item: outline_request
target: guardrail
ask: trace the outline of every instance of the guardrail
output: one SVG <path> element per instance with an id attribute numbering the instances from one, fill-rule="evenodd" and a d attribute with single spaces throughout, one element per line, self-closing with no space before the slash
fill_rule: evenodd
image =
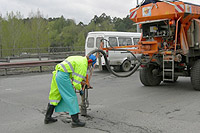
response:
<path id="1" fill-rule="evenodd" d="M 10 56 L 10 57 L 15 56 L 13 57 L 24 55 L 30 54 L 34 54 L 35 53 L 39 55 L 40 54 L 46 53 L 46 54 L 50 53 L 48 54 L 55 54 L 53 53 L 57 54 L 58 53 L 69 52 L 84 51 L 84 45 L 80 45 L 82 46 L 73 46 L 57 47 L 47 47 L 31 48 L 15 48 L 5 49 L 4 47 L 2 50 L 0 46 L 0 57 L 2 58 Z"/>
<path id="2" fill-rule="evenodd" d="M 39 66 L 40 68 L 40 72 L 42 72 L 42 66 L 54 66 L 59 63 L 63 61 L 64 60 L 49 60 L 45 61 L 38 61 L 28 62 L 24 62 L 8 63 L 0 63 L 0 69 L 5 69 L 5 75 L 7 75 L 7 70 L 11 68 L 15 68 L 26 67 L 35 67 Z"/>
<path id="3" fill-rule="evenodd" d="M 43 57 L 44 58 L 48 58 L 48 60 L 57 59 L 64 59 L 69 56 L 74 55 L 82 55 L 82 56 L 86 53 L 83 51 L 69 51 L 71 52 L 66 52 L 52 53 L 48 53 L 32 54 L 26 54 L 19 56 L 14 56 L 13 58 L 13 56 L 2 58 L 0 58 L 0 62 L 10 62 L 12 60 L 22 59 L 35 58 L 39 58 L 37 59 L 41 61 Z"/>

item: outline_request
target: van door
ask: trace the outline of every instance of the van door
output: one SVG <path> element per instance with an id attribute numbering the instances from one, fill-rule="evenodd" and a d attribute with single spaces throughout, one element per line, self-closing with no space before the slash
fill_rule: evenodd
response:
<path id="1" fill-rule="evenodd" d="M 93 36 L 89 36 L 86 38 L 85 49 L 85 55 L 86 55 L 91 51 L 95 49 L 95 44 L 94 46 L 95 41 L 95 37 Z"/>
<path id="2" fill-rule="evenodd" d="M 133 45 L 132 38 L 130 37 L 120 37 L 118 38 L 119 42 L 119 46 L 126 46 Z M 131 54 L 124 51 L 120 53 L 123 55 L 121 55 L 123 60 L 123 64 L 124 62 L 127 58 L 127 57 L 132 55 Z M 125 49 L 126 49 L 126 48 L 125 47 Z"/>
<path id="3" fill-rule="evenodd" d="M 110 53 L 109 58 L 110 56 L 111 64 L 114 65 L 122 65 L 122 64 L 127 58 L 130 53 L 128 53 L 124 51 L 112 51 L 114 52 Z M 132 41 L 131 37 L 111 37 L 113 38 L 109 38 L 109 40 L 113 47 L 114 46 L 123 46 L 132 45 Z"/>
<path id="4" fill-rule="evenodd" d="M 108 53 L 108 58 L 110 61 L 110 65 L 120 65 L 119 61 L 118 63 L 117 60 L 116 56 L 117 58 L 116 52 L 118 51 L 109 50 Z M 118 46 L 118 42 L 117 37 L 108 37 L 108 41 L 110 42 L 107 42 L 107 47 L 117 47 Z"/>
<path id="5" fill-rule="evenodd" d="M 85 50 L 85 55 L 86 55 L 93 50 L 94 50 L 100 47 L 100 43 L 103 38 L 104 35 L 102 34 L 88 34 L 87 39 L 86 37 Z M 101 61 L 103 65 L 105 65 L 105 61 L 103 57 Z M 99 65 L 99 62 L 97 58 L 97 65 Z"/>
<path id="6" fill-rule="evenodd" d="M 98 48 L 100 48 L 100 44 L 102 40 L 103 38 L 104 40 L 103 35 L 98 35 L 100 36 L 96 36 L 96 48 L 100 49 Z M 97 64 L 98 66 L 100 62 L 103 67 L 105 64 L 105 60 L 103 56 L 102 55 L 101 60 L 97 59 Z M 103 47 L 104 47 L 104 46 L 103 45 Z M 99 56 L 99 58 L 100 58 L 100 57 Z"/>

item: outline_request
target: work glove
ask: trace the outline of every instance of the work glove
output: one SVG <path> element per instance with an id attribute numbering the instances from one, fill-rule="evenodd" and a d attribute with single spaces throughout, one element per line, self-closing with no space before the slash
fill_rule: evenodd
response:
<path id="1" fill-rule="evenodd" d="M 80 90 L 80 94 L 81 96 L 85 93 L 84 92 L 83 90 Z"/>

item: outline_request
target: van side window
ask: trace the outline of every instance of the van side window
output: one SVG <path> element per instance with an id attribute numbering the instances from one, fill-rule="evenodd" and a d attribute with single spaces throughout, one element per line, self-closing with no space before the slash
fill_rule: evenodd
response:
<path id="1" fill-rule="evenodd" d="M 100 43 L 103 38 L 104 37 L 97 37 L 96 40 L 96 47 L 99 48 L 100 47 Z"/>
<path id="2" fill-rule="evenodd" d="M 134 45 L 138 45 L 138 43 L 140 39 L 138 38 L 134 38 L 133 41 L 134 41 Z"/>
<path id="3" fill-rule="evenodd" d="M 117 38 L 115 37 L 109 37 L 109 41 L 111 46 L 113 47 L 118 46 L 117 42 Z"/>
<path id="4" fill-rule="evenodd" d="M 124 37 L 120 37 L 118 38 L 119 42 L 119 46 L 125 46 L 132 45 L 132 43 L 131 38 Z"/>
<path id="5" fill-rule="evenodd" d="M 89 48 L 93 48 L 94 46 L 94 38 L 93 37 L 89 37 L 87 41 L 87 47 Z"/>

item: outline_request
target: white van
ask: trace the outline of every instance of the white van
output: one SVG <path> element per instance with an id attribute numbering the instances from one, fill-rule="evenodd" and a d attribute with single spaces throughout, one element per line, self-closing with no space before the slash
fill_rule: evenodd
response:
<path id="1" fill-rule="evenodd" d="M 98 49 L 100 45 L 100 41 L 103 39 L 104 39 L 108 40 L 111 46 L 114 47 L 119 46 L 136 45 L 140 39 L 141 33 L 127 32 L 122 32 L 104 31 L 97 31 L 95 32 L 89 32 L 86 39 L 85 46 L 85 53 L 86 55 L 91 51 L 95 49 Z M 131 56 L 131 54 L 123 51 L 109 51 L 108 54 L 108 60 L 110 61 L 110 65 L 114 67 L 116 71 L 117 70 L 128 71 L 130 70 L 132 66 L 131 61 L 126 57 Z M 102 57 L 100 62 L 104 70 L 105 67 L 106 69 L 104 57 Z M 110 47 L 107 41 L 104 41 L 104 48 L 109 47 Z M 97 65 L 99 65 L 99 61 L 97 61 Z"/>

